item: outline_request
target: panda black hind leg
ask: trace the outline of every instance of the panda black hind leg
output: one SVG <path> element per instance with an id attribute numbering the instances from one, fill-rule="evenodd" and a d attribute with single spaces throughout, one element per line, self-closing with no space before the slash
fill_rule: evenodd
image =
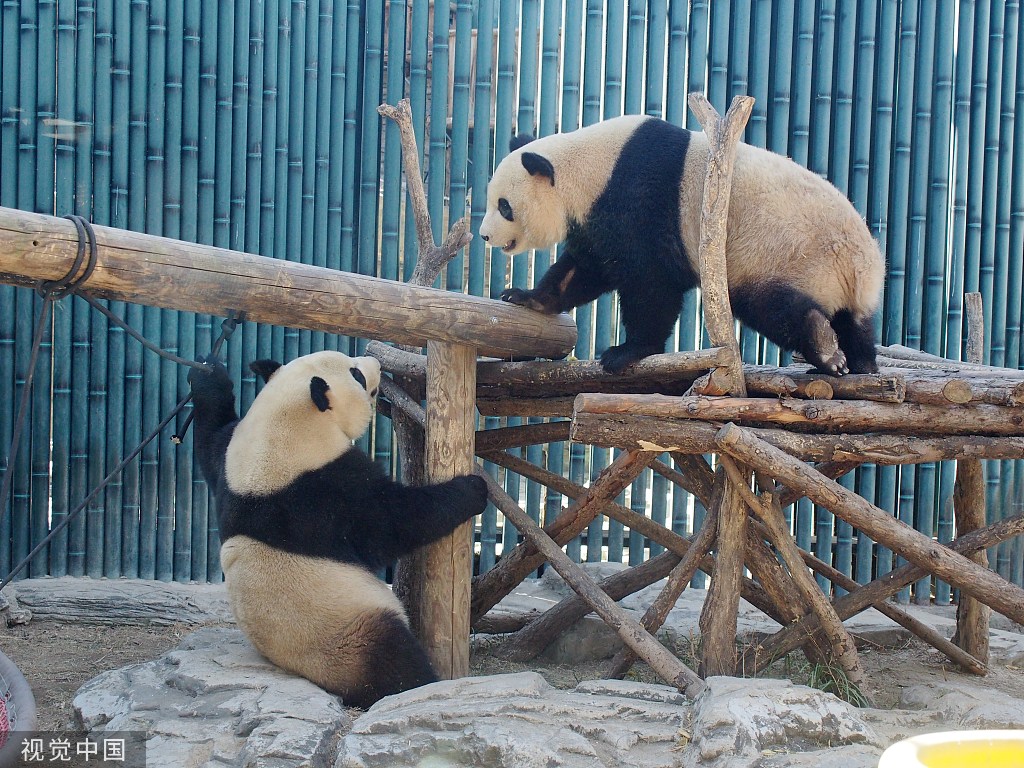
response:
<path id="1" fill-rule="evenodd" d="M 837 376 L 849 373 L 846 351 L 840 346 L 839 338 L 826 313 L 818 303 L 805 294 L 783 283 L 766 283 L 755 286 L 739 286 L 730 288 L 730 298 L 734 314 L 744 322 L 784 349 L 800 352 L 808 362 L 820 372 Z"/>
<path id="2" fill-rule="evenodd" d="M 354 675 L 361 682 L 346 690 L 337 690 L 346 705 L 367 708 L 383 697 L 435 682 L 438 678 L 422 646 L 406 624 L 400 617 L 389 611 L 382 611 L 363 618 L 357 637 L 346 636 L 343 642 L 348 645 L 357 645 L 361 651 L 357 670 L 346 670 L 346 676 Z"/>
<path id="3" fill-rule="evenodd" d="M 870 316 L 856 317 L 852 311 L 843 309 L 837 312 L 831 320 L 831 324 L 838 338 L 838 345 L 846 354 L 848 370 L 852 373 L 877 373 L 878 369 L 876 358 L 874 323 Z"/>

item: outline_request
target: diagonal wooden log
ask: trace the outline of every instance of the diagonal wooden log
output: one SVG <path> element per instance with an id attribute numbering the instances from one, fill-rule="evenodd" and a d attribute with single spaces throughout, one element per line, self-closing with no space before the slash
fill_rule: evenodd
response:
<path id="1" fill-rule="evenodd" d="M 692 699 L 704 690 L 705 685 L 702 679 L 672 654 L 602 590 L 578 564 L 574 563 L 548 535 L 530 518 L 489 474 L 478 468 L 478 474 L 487 481 L 491 498 L 499 509 L 542 555 L 577 594 L 593 607 L 606 624 L 613 628 L 623 641 L 651 666 L 660 677 Z"/>
<path id="2" fill-rule="evenodd" d="M 752 435 L 742 428 L 729 423 L 720 432 L 717 442 L 722 450 L 743 462 L 760 468 L 792 488 L 797 489 L 879 543 L 897 552 L 911 562 L 938 576 L 1013 620 L 1024 623 L 1024 589 L 1010 583 L 991 571 L 976 564 L 957 552 L 941 545 L 787 454 Z"/>
<path id="3" fill-rule="evenodd" d="M 709 553 L 717 536 L 717 517 L 713 514 L 709 514 L 686 554 L 672 570 L 663 589 L 647 609 L 641 620 L 641 625 L 649 632 L 656 632 L 664 623 L 675 604 L 697 570 L 701 559 Z M 604 676 L 611 678 L 622 678 L 637 660 L 637 654 L 630 648 L 624 648 L 617 653 L 608 666 Z"/>
<path id="4" fill-rule="evenodd" d="M 562 546 L 588 526 L 603 507 L 633 481 L 655 457 L 654 453 L 642 451 L 625 451 L 596 478 L 585 496 L 565 510 L 556 520 L 545 527 L 546 534 Z M 524 541 L 507 554 L 492 569 L 474 579 L 471 609 L 471 623 L 480 618 L 546 560 L 529 541 Z"/>
<path id="5" fill-rule="evenodd" d="M 756 497 L 746 484 L 742 482 L 742 473 L 732 458 L 722 455 L 721 460 L 726 473 L 730 475 L 748 506 L 760 519 L 767 531 L 770 540 L 783 559 L 798 589 L 817 616 L 830 645 L 834 657 L 842 667 L 850 681 L 858 685 L 864 682 L 864 673 L 857 656 L 855 644 L 828 600 L 806 568 L 796 543 L 787 527 L 777 500 Z"/>
<path id="6" fill-rule="evenodd" d="M 844 620 L 885 600 L 907 585 L 921 578 L 929 571 L 912 563 L 908 563 L 833 601 L 836 613 Z M 805 643 L 808 636 L 820 627 L 815 614 L 809 614 L 749 649 L 744 655 L 744 668 L 751 674 L 756 674 L 776 660 Z M 948 544 L 949 550 L 964 555 L 968 555 L 1024 533 L 1024 513 L 964 535 Z"/>

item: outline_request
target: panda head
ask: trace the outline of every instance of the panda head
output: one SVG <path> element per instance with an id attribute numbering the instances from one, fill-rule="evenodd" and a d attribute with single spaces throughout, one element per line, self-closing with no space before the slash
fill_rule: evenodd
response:
<path id="1" fill-rule="evenodd" d="M 571 214 L 567 209 L 556 161 L 558 155 L 559 139 L 557 135 L 537 140 L 527 137 L 515 137 L 510 145 L 511 153 L 504 158 L 495 170 L 487 190 L 487 209 L 479 230 L 481 237 L 494 248 L 499 248 L 508 254 L 519 253 L 530 249 L 551 247 L 565 239 Z"/>
<path id="2" fill-rule="evenodd" d="M 380 380 L 380 363 L 372 357 L 350 357 L 340 352 L 323 351 L 297 358 L 285 365 L 269 360 L 256 361 L 249 367 L 267 382 L 236 427 L 227 450 L 225 472 L 228 487 L 237 494 L 266 495 L 286 487 L 302 474 L 319 468 L 342 456 L 366 431 L 371 421 Z"/>

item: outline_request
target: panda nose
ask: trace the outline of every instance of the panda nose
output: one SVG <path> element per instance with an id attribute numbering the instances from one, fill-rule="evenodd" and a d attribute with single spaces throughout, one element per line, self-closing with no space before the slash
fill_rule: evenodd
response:
<path id="1" fill-rule="evenodd" d="M 488 237 L 490 236 L 486 235 L 482 234 L 481 236 L 483 240 L 483 241 L 488 242 L 490 238 Z"/>

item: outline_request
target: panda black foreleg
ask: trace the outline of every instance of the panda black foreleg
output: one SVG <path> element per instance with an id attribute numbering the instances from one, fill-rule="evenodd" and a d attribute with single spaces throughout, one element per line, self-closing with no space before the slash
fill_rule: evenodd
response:
<path id="1" fill-rule="evenodd" d="M 587 303 L 612 290 L 613 286 L 596 270 L 586 264 L 584 260 L 577 257 L 576 251 L 567 249 L 546 272 L 534 289 L 530 290 L 515 288 L 506 289 L 499 295 L 502 300 L 548 314 L 556 314 L 567 311 Z"/>
<path id="2" fill-rule="evenodd" d="M 483 512 L 487 503 L 487 486 L 483 479 L 474 475 L 464 475 L 442 483 L 424 486 L 406 486 L 390 482 L 386 498 L 381 498 L 381 508 L 393 511 L 372 528 L 367 528 L 366 534 L 391 549 L 391 557 L 398 558 L 446 536 L 462 524 Z"/>
<path id="3" fill-rule="evenodd" d="M 608 348 L 601 355 L 601 362 L 604 369 L 610 373 L 617 374 L 633 363 L 651 355 L 664 352 L 666 343 L 678 318 L 682 306 L 683 290 L 671 281 L 654 278 L 645 282 L 645 288 L 641 293 L 632 287 L 619 286 L 619 300 L 622 323 L 626 332 L 626 338 L 622 344 Z"/>
<path id="4" fill-rule="evenodd" d="M 214 484 L 219 481 L 224 458 L 234 425 L 238 421 L 232 382 L 224 365 L 215 358 L 206 359 L 206 368 L 192 368 L 187 378 L 192 391 L 193 409 L 195 420 L 195 448 L 203 476 L 209 483 Z"/>

